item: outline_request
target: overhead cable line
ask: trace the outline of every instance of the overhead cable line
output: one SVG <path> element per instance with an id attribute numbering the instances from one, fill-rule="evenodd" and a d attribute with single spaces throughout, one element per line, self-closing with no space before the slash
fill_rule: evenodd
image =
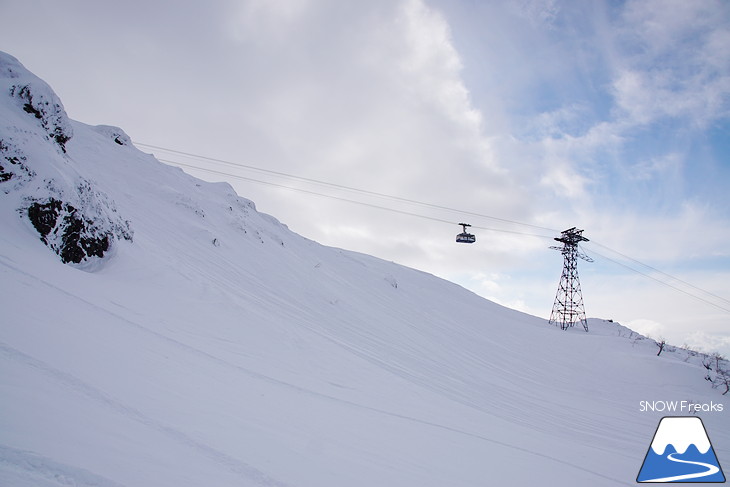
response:
<path id="1" fill-rule="evenodd" d="M 154 145 L 135 142 L 139 146 L 156 149 L 183 156 L 227 165 L 234 168 L 251 170 L 304 182 L 391 200 L 403 202 L 429 208 L 448 211 L 548 231 L 554 234 L 559 232 L 553 229 L 479 213 L 424 202 L 382 193 L 290 174 L 286 173 L 185 152 Z M 232 178 L 285 189 L 311 195 L 359 205 L 446 224 L 453 225 L 453 221 L 397 209 L 333 195 L 258 179 L 173 160 L 157 158 L 162 162 Z M 678 287 L 593 250 L 592 252 L 613 263 L 726 312 L 730 312 L 730 308 L 721 306 L 709 300 Z M 593 240 L 591 243 L 670 279 L 702 293 L 730 304 L 729 300 L 698 287 L 612 249 Z M 475 229 L 542 238 L 553 238 L 543 235 L 473 225 Z"/>
<path id="2" fill-rule="evenodd" d="M 352 187 L 335 183 L 309 178 L 235 162 L 195 154 L 144 143 L 135 142 L 136 145 L 153 149 L 162 150 L 171 153 L 227 165 L 237 168 L 252 170 L 306 182 L 364 194 L 403 202 L 436 209 L 455 212 L 465 215 L 469 215 L 507 223 L 551 232 L 552 234 L 559 233 L 557 230 L 541 226 L 498 217 L 420 201 L 416 200 L 359 188 Z M 177 164 L 177 161 L 173 161 L 172 164 Z"/>
<path id="3" fill-rule="evenodd" d="M 730 307 L 724 307 L 709 300 L 679 287 L 675 286 L 668 282 L 634 268 L 628 265 L 611 258 L 592 249 L 592 253 L 601 257 L 604 259 L 641 275 L 673 289 L 695 299 L 703 302 L 723 311 L 730 313 Z M 656 271 L 659 273 L 683 283 L 690 287 L 706 294 L 714 296 L 724 301 L 728 301 L 726 299 L 708 292 L 700 288 L 672 276 L 661 271 Z M 644 264 L 629 257 L 624 256 L 630 260 L 647 267 L 651 267 Z M 602 245 L 598 244 L 608 250 L 612 250 Z M 616 252 L 618 254 L 623 256 L 623 254 Z"/>
<path id="4" fill-rule="evenodd" d="M 641 262 L 629 256 L 615 250 L 609 248 L 597 242 L 591 242 L 595 245 L 603 248 L 639 265 L 644 267 L 655 273 L 660 274 L 666 277 L 703 293 L 707 295 L 725 302 L 730 306 L 730 300 L 718 295 L 705 290 L 679 278 L 678 278 L 649 265 Z M 608 257 L 602 256 L 606 258 Z"/>
<path id="5" fill-rule="evenodd" d="M 242 180 L 276 187 L 299 192 L 320 197 L 327 198 L 391 212 L 419 218 L 426 219 L 450 225 L 453 225 L 453 221 L 387 207 L 341 197 L 281 184 L 238 175 L 223 171 L 216 170 L 165 159 L 158 158 L 159 161 L 171 164 Z M 542 238 L 552 238 L 543 235 L 493 228 L 477 226 L 473 226 L 473 228 L 490 231 Z"/>

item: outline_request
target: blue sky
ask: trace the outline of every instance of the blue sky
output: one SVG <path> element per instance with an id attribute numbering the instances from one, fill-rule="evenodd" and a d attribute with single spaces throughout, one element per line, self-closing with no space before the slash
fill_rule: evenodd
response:
<path id="1" fill-rule="evenodd" d="M 135 141 L 460 210 L 448 211 L 150 149 L 160 157 L 232 174 L 228 176 L 186 168 L 200 178 L 229 180 L 240 193 L 302 234 L 325 244 L 368 253 L 452 279 L 491 299 L 548 318 L 562 265 L 561 254 L 547 248 L 558 231 L 577 225 L 591 241 L 584 248 L 597 262 L 579 265 L 588 316 L 614 319 L 675 343 L 730 351 L 730 210 L 730 47 L 730 5 L 722 1 L 556 1 L 378 0 L 366 2 L 331 0 L 270 0 L 178 2 L 173 10 L 167 2 L 133 0 L 126 2 L 6 0 L 1 6 L 0 46 L 55 88 L 71 117 L 85 123 L 121 125 Z M 478 243 L 459 247 L 452 240 L 463 219 L 474 225 Z M 651 268 L 666 272 L 715 295 L 674 282 L 684 293 L 656 282 L 669 280 Z M 246 180 L 242 177 L 359 201 L 362 205 Z M 419 218 L 364 205 L 376 205 L 429 218 Z M 637 268 L 655 279 L 632 272 L 614 261 Z M 685 294 L 700 294 L 709 304 Z M 652 267 L 641 267 L 625 255 Z"/>

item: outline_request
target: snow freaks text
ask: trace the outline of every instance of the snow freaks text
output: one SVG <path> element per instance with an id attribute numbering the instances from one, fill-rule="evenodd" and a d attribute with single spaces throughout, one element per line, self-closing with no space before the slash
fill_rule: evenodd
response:
<path id="1" fill-rule="evenodd" d="M 663 400 L 655 401 L 646 401 L 642 400 L 639 404 L 639 412 L 660 412 L 683 413 L 691 414 L 701 412 L 722 412 L 724 408 L 723 404 L 714 402 L 706 403 L 697 403 L 685 400 L 679 401 L 667 401 Z"/>

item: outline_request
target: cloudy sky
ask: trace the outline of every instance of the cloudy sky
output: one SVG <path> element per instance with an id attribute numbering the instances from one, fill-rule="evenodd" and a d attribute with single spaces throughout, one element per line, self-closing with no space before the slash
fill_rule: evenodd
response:
<path id="1" fill-rule="evenodd" d="M 730 4 L 722 0 L 561 1 L 557 0 L 211 0 L 204 2 L 69 0 L 0 0 L 0 47 L 54 87 L 72 118 L 90 124 L 120 125 L 144 151 L 186 165 L 186 171 L 208 180 L 227 180 L 243 195 L 302 235 L 322 243 L 368 253 L 445 277 L 502 304 L 549 318 L 563 263 L 560 253 L 548 248 L 561 230 L 576 226 L 591 240 L 582 247 L 596 262 L 579 264 L 587 315 L 617 320 L 670 342 L 730 352 Z M 453 242 L 462 220 L 471 223 L 478 240 L 473 246 Z M 190 157 L 163 148 L 205 157 Z"/>

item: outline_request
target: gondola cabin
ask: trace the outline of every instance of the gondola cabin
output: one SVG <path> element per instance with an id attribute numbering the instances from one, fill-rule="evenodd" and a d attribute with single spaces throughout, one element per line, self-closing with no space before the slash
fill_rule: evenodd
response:
<path id="1" fill-rule="evenodd" d="M 459 223 L 463 228 L 463 232 L 456 235 L 456 243 L 475 243 L 476 239 L 475 235 L 468 233 L 466 228 L 472 225 L 464 223 Z"/>

